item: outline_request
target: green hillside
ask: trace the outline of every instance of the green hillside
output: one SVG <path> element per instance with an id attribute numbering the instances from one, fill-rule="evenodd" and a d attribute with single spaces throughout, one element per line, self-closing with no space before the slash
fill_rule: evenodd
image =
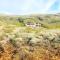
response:
<path id="1" fill-rule="evenodd" d="M 23 16 L 0 16 L 0 22 L 2 22 L 6 24 L 10 24 L 18 26 L 22 26 L 26 27 L 25 24 L 29 22 L 34 23 L 39 23 L 40 22 L 42 24 L 41 27 L 46 28 L 60 28 L 60 15 L 56 14 L 55 15 L 51 14 L 49 15 L 35 15 Z"/>
<path id="2" fill-rule="evenodd" d="M 28 15 L 20 16 L 18 15 L 14 16 L 0 15 L 0 60 L 60 60 L 60 14 L 47 14 L 45 15 Z"/>

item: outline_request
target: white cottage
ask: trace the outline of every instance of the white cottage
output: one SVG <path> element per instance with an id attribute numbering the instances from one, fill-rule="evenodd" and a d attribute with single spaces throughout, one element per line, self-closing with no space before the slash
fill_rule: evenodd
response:
<path id="1" fill-rule="evenodd" d="M 39 23 L 27 22 L 25 25 L 28 27 L 41 27 L 41 23 Z"/>

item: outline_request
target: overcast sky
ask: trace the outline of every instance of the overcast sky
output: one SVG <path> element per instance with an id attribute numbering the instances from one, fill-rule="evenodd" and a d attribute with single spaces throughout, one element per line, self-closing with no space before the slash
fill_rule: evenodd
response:
<path id="1" fill-rule="evenodd" d="M 60 0 L 0 0 L 0 13 L 11 14 L 18 14 L 22 15 L 27 14 L 35 14 L 38 13 L 36 14 L 43 13 L 41 14 L 45 13 L 43 14 L 48 13 L 53 13 L 60 12 Z"/>

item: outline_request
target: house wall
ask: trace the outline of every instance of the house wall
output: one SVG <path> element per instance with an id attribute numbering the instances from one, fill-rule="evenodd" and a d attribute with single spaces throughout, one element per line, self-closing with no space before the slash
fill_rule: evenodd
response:
<path id="1" fill-rule="evenodd" d="M 37 23 L 33 24 L 28 24 L 30 25 L 26 24 L 24 24 L 28 27 L 41 27 L 41 24 L 39 23 L 35 24 Z"/>

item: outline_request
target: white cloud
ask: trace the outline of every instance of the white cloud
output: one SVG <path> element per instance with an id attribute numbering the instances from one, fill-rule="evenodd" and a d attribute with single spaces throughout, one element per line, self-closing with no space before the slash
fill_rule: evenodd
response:
<path id="1" fill-rule="evenodd" d="M 57 1 L 55 0 L 47 0 L 47 2 L 44 2 L 44 0 L 40 0 L 39 2 L 36 0 L 25 0 L 25 2 L 24 2 L 22 7 L 21 10 L 26 13 L 50 13 L 48 11 L 52 5 Z M 32 8 L 36 7 L 37 11 L 36 11 Z"/>
<path id="2" fill-rule="evenodd" d="M 15 3 L 11 4 L 8 5 L 7 3 L 8 6 L 7 9 L 10 5 L 11 12 L 14 12 L 12 13 L 10 13 L 7 11 L 8 12 L 2 11 L 2 12 L 6 14 L 11 14 L 9 15 L 13 14 L 13 13 L 18 14 L 27 14 L 40 13 L 49 13 L 50 11 L 51 6 L 58 0 L 45 0 L 47 1 L 43 0 L 22 0 L 20 3 L 20 0 L 15 1 L 17 0 L 13 1 Z M 12 7 L 14 10 L 12 11 Z M 35 6 L 36 9 L 34 9 Z M 52 13 L 54 12 L 53 10 Z M 60 6 L 58 7 L 60 8 Z M 5 4 L 6 4 L 6 3 L 5 2 Z M 14 6 L 11 6 L 12 5 Z M 10 11 L 10 10 L 9 9 L 9 11 Z M 59 10 L 60 10 L 60 9 L 59 9 Z"/>
<path id="3" fill-rule="evenodd" d="M 47 12 L 48 12 L 48 11 L 52 5 L 57 1 L 55 0 L 48 0 L 48 2 L 47 3 L 44 11 Z"/>
<path id="4" fill-rule="evenodd" d="M 26 1 L 22 4 L 21 9 L 21 10 L 25 10 L 26 11 L 30 9 L 31 8 L 34 1 L 35 0 L 23 0 Z"/>
<path id="5" fill-rule="evenodd" d="M 15 15 L 12 13 L 4 11 L 0 11 L 0 14 L 5 15 Z"/>
<path id="6" fill-rule="evenodd" d="M 47 11 L 50 10 L 51 6 L 56 2 L 56 0 L 47 0 L 47 2 L 45 2 L 42 0 L 40 2 L 37 2 L 36 1 L 34 3 L 38 9 L 39 9 L 38 12 L 40 12 L 40 13 L 50 13 Z M 41 10 L 39 11 L 39 10 Z"/>

